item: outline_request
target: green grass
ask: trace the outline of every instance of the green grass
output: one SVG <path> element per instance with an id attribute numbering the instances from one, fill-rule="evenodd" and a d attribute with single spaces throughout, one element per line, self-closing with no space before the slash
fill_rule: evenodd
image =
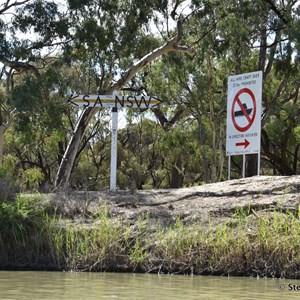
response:
<path id="1" fill-rule="evenodd" d="M 214 223 L 186 225 L 178 219 L 172 226 L 164 228 L 158 223 L 153 231 L 153 222 L 149 215 L 141 216 L 134 225 L 128 226 L 124 220 L 111 217 L 107 206 L 102 205 L 92 211 L 85 209 L 84 215 L 77 218 L 67 218 L 56 209 L 52 207 L 50 202 L 38 195 L 32 196 L 19 195 L 15 201 L 1 202 L 0 207 L 0 267 L 5 268 L 13 267 L 17 268 L 94 271 L 131 271 L 196 274 L 221 274 L 274 277 L 300 278 L 300 263 L 299 240 L 300 231 L 299 212 L 268 211 L 254 212 L 250 206 L 245 210 L 238 209 L 228 221 L 216 225 Z"/>

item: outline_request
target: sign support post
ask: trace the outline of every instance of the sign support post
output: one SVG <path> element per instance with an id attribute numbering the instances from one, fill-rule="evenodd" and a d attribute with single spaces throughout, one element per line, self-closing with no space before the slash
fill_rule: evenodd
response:
<path id="1" fill-rule="evenodd" d="M 111 141 L 111 165 L 110 184 L 110 189 L 111 193 L 116 191 L 117 173 L 117 142 L 118 122 L 118 108 L 113 106 L 112 111 L 112 122 Z"/>
<path id="2" fill-rule="evenodd" d="M 232 179 L 231 178 L 231 155 L 229 155 L 228 158 L 228 180 Z"/>
<path id="3" fill-rule="evenodd" d="M 243 163 L 242 170 L 242 178 L 245 178 L 245 170 L 246 160 L 246 156 L 247 155 L 243 154 L 243 161 L 242 165 Z"/>
<path id="4" fill-rule="evenodd" d="M 259 151 L 258 156 L 257 170 L 257 175 L 260 176 L 260 153 Z"/>

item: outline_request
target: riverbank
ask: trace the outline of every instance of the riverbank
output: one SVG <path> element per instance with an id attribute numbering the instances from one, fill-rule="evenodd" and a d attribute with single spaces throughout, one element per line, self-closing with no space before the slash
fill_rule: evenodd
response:
<path id="1" fill-rule="evenodd" d="M 146 272 L 178 274 L 208 274 L 219 275 L 300 278 L 300 261 L 299 244 L 300 224 L 299 220 L 300 176 L 282 177 L 261 177 L 250 178 L 175 190 L 138 191 L 134 196 L 125 191 L 112 194 L 108 192 L 73 192 L 69 194 L 19 195 L 16 201 L 2 202 L 0 212 L 0 269 L 8 269 L 96 271 Z"/>

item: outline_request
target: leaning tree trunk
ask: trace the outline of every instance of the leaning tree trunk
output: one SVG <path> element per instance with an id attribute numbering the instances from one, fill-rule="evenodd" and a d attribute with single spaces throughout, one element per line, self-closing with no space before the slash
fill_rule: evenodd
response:
<path id="1" fill-rule="evenodd" d="M 87 108 L 83 113 L 78 122 L 60 165 L 56 178 L 55 184 L 56 188 L 64 190 L 68 187 L 70 177 L 75 161 L 76 156 L 77 154 L 87 126 L 90 120 L 94 115 L 95 109 L 91 108 Z M 156 49 L 145 56 L 137 62 L 133 64 L 115 84 L 109 89 L 105 91 L 105 94 L 110 95 L 115 91 L 119 90 L 137 74 L 140 70 L 153 61 L 157 58 L 167 53 L 172 52 L 182 52 L 187 54 L 193 57 L 194 53 L 186 47 L 178 45 L 182 38 L 182 25 L 181 21 L 178 21 L 177 26 L 177 35 L 171 39 L 162 46 Z"/>
<path id="2" fill-rule="evenodd" d="M 65 191 L 68 187 L 70 177 L 80 145 L 84 136 L 87 126 L 90 120 L 95 114 L 98 109 L 92 108 L 86 108 L 83 112 L 76 126 L 73 134 L 65 152 L 57 173 L 55 184 L 55 186 L 60 188 Z"/>

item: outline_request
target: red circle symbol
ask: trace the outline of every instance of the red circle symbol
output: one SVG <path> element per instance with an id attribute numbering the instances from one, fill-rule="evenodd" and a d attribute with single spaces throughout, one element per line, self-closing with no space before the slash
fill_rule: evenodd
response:
<path id="1" fill-rule="evenodd" d="M 255 97 L 253 93 L 250 89 L 246 88 L 243 88 L 238 92 L 234 98 L 234 100 L 232 106 L 231 115 L 234 127 L 238 130 L 238 131 L 243 132 L 247 131 L 252 125 L 255 119 L 256 113 L 256 104 Z M 242 103 L 239 97 L 244 93 L 248 94 L 250 97 L 252 101 L 253 105 L 253 112 L 251 117 L 250 114 L 243 104 Z M 236 111 L 235 113 L 234 108 L 237 103 L 238 106 L 241 110 L 241 115 L 245 117 L 247 121 L 247 125 L 243 126 L 245 127 L 238 125 L 235 119 L 236 117 Z M 251 111 L 252 113 L 252 108 Z"/>

